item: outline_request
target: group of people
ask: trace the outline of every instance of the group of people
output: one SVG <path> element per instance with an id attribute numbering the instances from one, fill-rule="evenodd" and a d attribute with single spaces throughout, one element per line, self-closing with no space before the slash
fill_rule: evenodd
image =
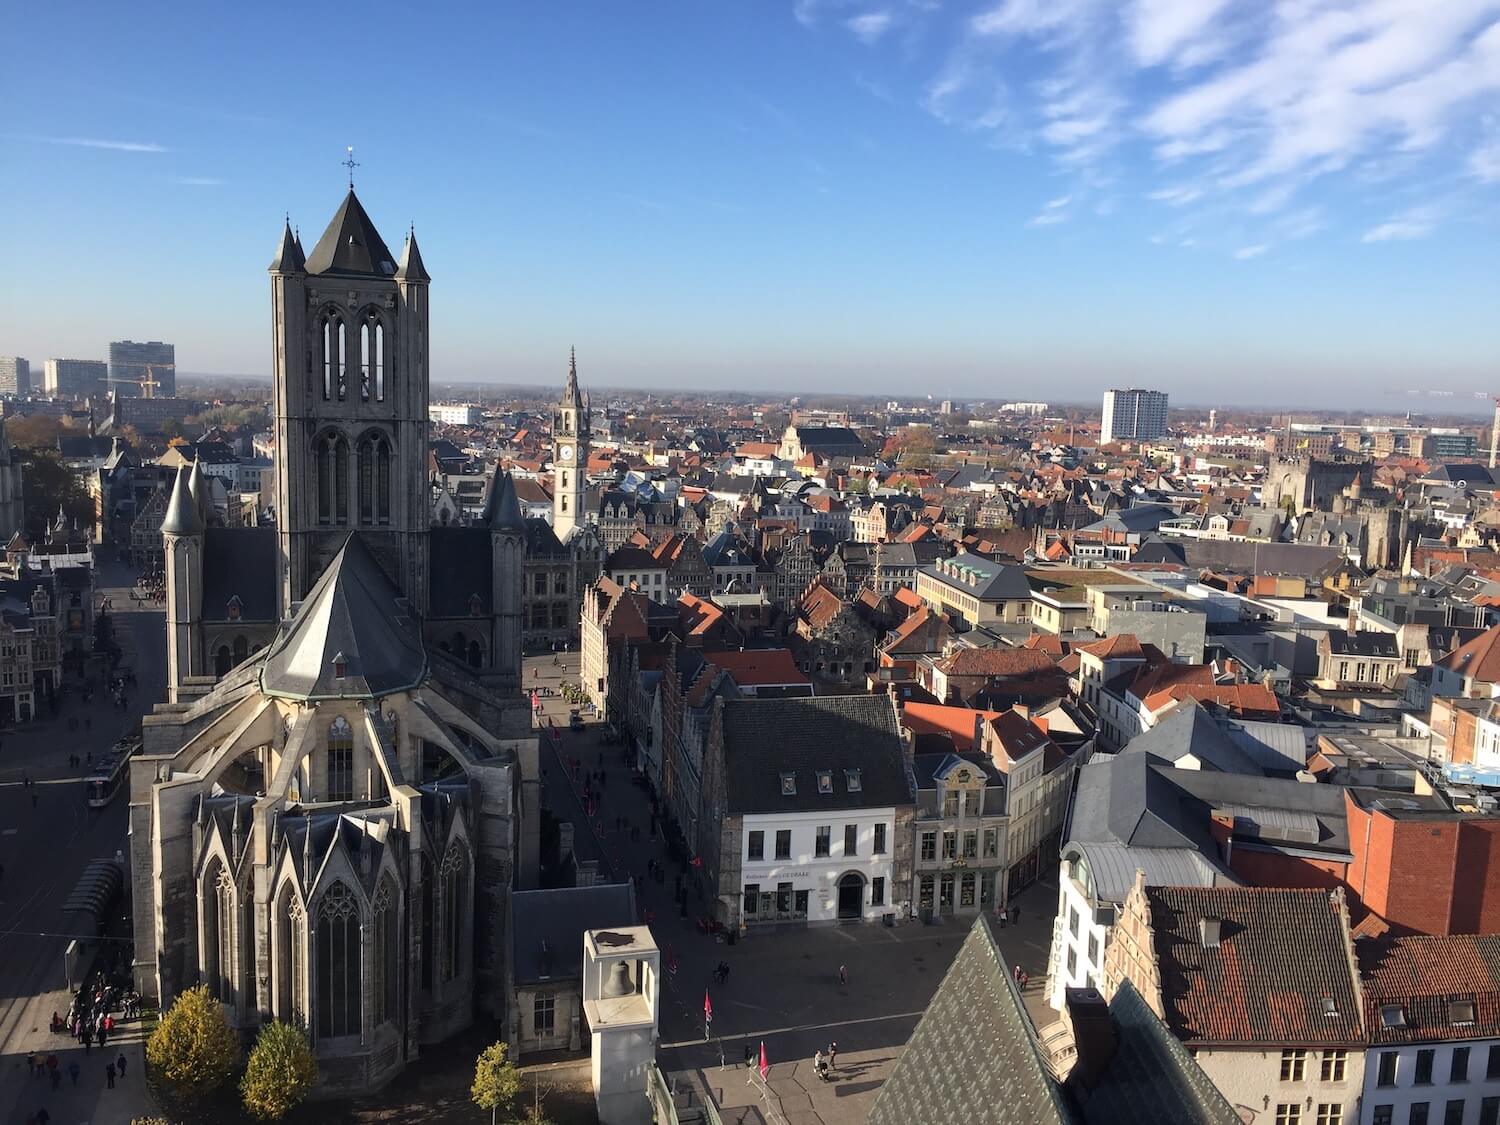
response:
<path id="1" fill-rule="evenodd" d="M 815 1074 L 822 1080 L 826 1081 L 830 1080 L 831 1072 L 836 1070 L 836 1061 L 838 1050 L 838 1045 L 836 1041 L 829 1044 L 825 1050 L 821 1048 L 815 1053 L 814 1062 Z"/>

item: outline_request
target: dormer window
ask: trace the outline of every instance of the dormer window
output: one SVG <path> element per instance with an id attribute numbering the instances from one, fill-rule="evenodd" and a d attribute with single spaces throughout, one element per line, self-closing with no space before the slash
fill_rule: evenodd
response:
<path id="1" fill-rule="evenodd" d="M 819 795 L 829 795 L 833 793 L 832 772 L 829 770 L 821 770 L 817 772 L 817 784 Z"/>
<path id="2" fill-rule="evenodd" d="M 789 796 L 796 795 L 797 790 L 795 774 L 792 772 L 782 772 L 780 775 L 781 793 L 785 796 Z"/>
<path id="3" fill-rule="evenodd" d="M 334 656 L 332 663 L 333 667 L 333 674 L 335 679 L 342 680 L 346 678 L 348 673 L 348 667 L 346 658 L 342 652 Z"/>
<path id="4" fill-rule="evenodd" d="M 1406 1019 L 1403 1005 L 1398 1004 L 1381 1005 L 1380 1014 L 1382 1025 L 1386 1028 L 1397 1028 L 1406 1026 Z"/>
<path id="5" fill-rule="evenodd" d="M 469 616 L 480 617 L 482 605 L 479 595 L 476 593 L 471 595 L 468 605 Z"/>
<path id="6" fill-rule="evenodd" d="M 862 774 L 859 768 L 845 769 L 846 788 L 849 793 L 856 793 L 862 791 Z"/>
<path id="7" fill-rule="evenodd" d="M 1325 1017 L 1337 1017 L 1340 1013 L 1336 1002 L 1332 997 L 1326 996 L 1322 998 L 1322 1010 Z"/>
<path id="8" fill-rule="evenodd" d="M 1472 1025 L 1475 1021 L 1475 1001 L 1471 998 L 1456 998 L 1449 1001 L 1448 1009 L 1450 1023 L 1454 1025 Z"/>
<path id="9" fill-rule="evenodd" d="M 237 595 L 232 597 L 227 604 L 226 609 L 227 618 L 231 621 L 236 621 L 240 619 L 242 610 L 242 603 Z"/>

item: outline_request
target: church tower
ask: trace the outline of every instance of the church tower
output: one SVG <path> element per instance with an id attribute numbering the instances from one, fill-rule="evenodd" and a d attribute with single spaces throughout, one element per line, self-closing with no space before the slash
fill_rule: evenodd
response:
<path id="1" fill-rule="evenodd" d="M 178 702 L 186 680 L 205 674 L 198 632 L 202 614 L 203 562 L 205 522 L 200 502 L 193 494 L 191 477 L 197 467 L 179 466 L 162 525 L 167 601 L 167 685 L 170 702 Z"/>
<path id="2" fill-rule="evenodd" d="M 426 471 L 428 408 L 428 278 L 412 232 L 398 261 L 390 252 L 350 186 L 348 194 L 310 255 L 288 225 L 270 269 L 273 299 L 276 498 L 281 617 L 306 595 L 351 532 L 355 530 L 418 615 L 425 613 L 428 591 Z"/>
<path id="3" fill-rule="evenodd" d="M 588 400 L 579 393 L 575 352 L 570 354 L 569 368 L 563 395 L 555 411 L 553 420 L 554 530 L 559 540 L 566 544 L 575 526 L 586 521 L 585 511 L 591 413 Z"/>

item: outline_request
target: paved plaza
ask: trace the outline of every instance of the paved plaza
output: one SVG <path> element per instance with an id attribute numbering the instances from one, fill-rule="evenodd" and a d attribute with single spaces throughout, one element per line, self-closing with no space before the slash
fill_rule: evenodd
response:
<path id="1" fill-rule="evenodd" d="M 708 909 L 702 899 L 690 899 L 685 918 L 673 900 L 673 882 L 687 869 L 671 860 L 661 839 L 649 837 L 650 813 L 646 791 L 634 784 L 621 747 L 602 744 L 603 725 L 591 721 L 583 733 L 566 730 L 567 702 L 544 698 L 544 716 L 561 730 L 559 748 L 543 747 L 545 797 L 554 814 L 575 823 L 575 848 L 581 859 L 601 862 L 601 878 L 639 876 L 645 886 L 640 900 L 666 958 L 675 954 L 678 972 L 665 975 L 658 1063 L 667 1078 L 712 1094 L 726 1122 L 784 1121 L 789 1125 L 863 1121 L 877 1092 L 967 933 L 971 920 L 959 918 L 936 924 L 809 926 L 801 923 L 750 931 L 747 938 L 731 946 L 700 931 L 695 920 Z M 1017 898 L 1021 920 L 1001 933 L 1005 954 L 1032 975 L 1025 997 L 1040 1027 L 1056 1018 L 1044 1001 L 1046 959 L 1057 889 L 1050 880 L 1027 889 Z M 590 819 L 561 760 L 579 759 L 583 770 L 606 773 L 599 807 Z M 561 678 L 577 682 L 577 656 L 571 653 L 558 669 L 549 655 L 528 661 L 526 683 L 555 687 Z M 830 1082 L 821 1082 L 811 1073 L 814 1051 L 838 1042 L 837 1069 Z M 766 1084 L 745 1063 L 745 1051 L 764 1042 L 771 1066 Z M 714 985 L 711 972 L 722 959 L 731 967 L 727 982 Z M 660 884 L 646 875 L 648 859 L 662 863 L 666 877 Z M 706 987 L 712 1000 L 713 1022 L 705 1029 L 702 1005 Z M 848 985 L 839 982 L 840 965 L 848 968 Z"/>
<path id="2" fill-rule="evenodd" d="M 138 1026 L 125 1023 L 103 1056 L 97 1048 L 88 1054 L 69 1036 L 49 1032 L 52 1013 L 68 1010 L 63 954 L 70 937 L 62 908 L 88 861 L 112 858 L 127 848 L 125 790 L 102 811 L 88 808 L 83 780 L 88 766 L 71 767 L 68 756 L 101 755 L 163 695 L 164 615 L 159 606 L 136 606 L 129 598 L 130 571 L 116 563 L 101 562 L 98 597 L 111 598 L 115 637 L 138 678 L 122 711 L 99 686 L 103 664 L 92 665 L 83 677 L 70 672 L 55 716 L 43 706 L 39 720 L 0 732 L 0 1011 L 0 1121 L 21 1123 L 44 1105 L 54 1125 L 120 1125 L 149 1110 Z M 25 1059 L 32 1050 L 57 1057 L 63 1080 L 55 1093 L 48 1078 L 29 1076 Z M 127 1058 L 126 1077 L 112 1091 L 106 1084 L 105 1063 L 123 1052 Z M 75 1060 L 80 1072 L 76 1087 L 66 1072 Z M 95 683 L 88 703 L 82 699 L 86 679 Z M 117 903 L 122 921 L 129 906 Z"/>

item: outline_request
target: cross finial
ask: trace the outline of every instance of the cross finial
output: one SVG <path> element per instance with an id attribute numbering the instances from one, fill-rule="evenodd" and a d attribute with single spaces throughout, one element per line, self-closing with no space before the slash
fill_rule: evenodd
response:
<path id="1" fill-rule="evenodd" d="M 340 164 L 348 169 L 348 182 L 351 192 L 354 185 L 354 169 L 361 165 L 353 159 L 353 154 L 354 150 L 352 145 L 347 147 L 346 151 L 347 153 L 346 160 Z"/>

